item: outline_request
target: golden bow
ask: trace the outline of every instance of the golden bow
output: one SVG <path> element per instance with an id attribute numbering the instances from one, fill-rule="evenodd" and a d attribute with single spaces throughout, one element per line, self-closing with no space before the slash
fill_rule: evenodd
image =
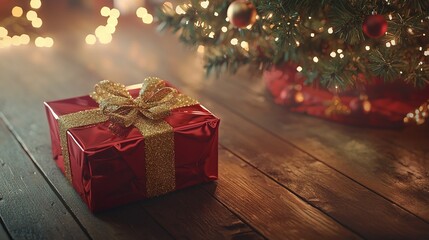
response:
<path id="1" fill-rule="evenodd" d="M 151 120 L 161 120 L 168 116 L 176 103 L 178 98 L 179 93 L 176 89 L 166 86 L 165 82 L 157 78 L 152 77 L 144 79 L 138 98 L 133 98 L 129 93 L 124 85 L 105 80 L 95 85 L 95 91 L 90 96 L 98 103 L 103 114 L 108 117 L 111 122 L 126 127 L 133 125 L 140 119 L 145 117 Z"/>

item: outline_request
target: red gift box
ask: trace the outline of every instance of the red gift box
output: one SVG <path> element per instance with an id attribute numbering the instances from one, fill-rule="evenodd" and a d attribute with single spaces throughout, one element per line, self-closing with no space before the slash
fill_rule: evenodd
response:
<path id="1" fill-rule="evenodd" d="M 67 130 L 67 145 L 69 156 L 69 161 L 65 161 L 62 153 L 59 120 L 63 116 L 82 111 L 98 109 L 99 105 L 89 96 L 83 96 L 63 100 L 44 102 L 50 128 L 53 158 L 60 169 L 67 177 L 67 167 L 69 167 L 71 183 L 88 206 L 91 211 L 98 211 L 154 196 L 153 194 L 148 194 L 148 176 L 163 181 L 163 173 L 153 173 L 148 172 L 147 160 L 145 156 L 145 136 L 135 127 L 120 135 L 112 133 L 109 127 L 110 121 L 71 128 Z M 173 128 L 174 139 L 173 176 L 168 176 L 174 179 L 174 190 L 180 189 L 201 183 L 216 180 L 218 176 L 218 129 L 220 120 L 198 103 L 194 105 L 182 107 L 171 110 L 171 114 L 162 120 Z M 128 90 L 132 97 L 137 98 L 140 88 Z M 154 150 L 155 154 L 163 147 L 158 144 Z"/>

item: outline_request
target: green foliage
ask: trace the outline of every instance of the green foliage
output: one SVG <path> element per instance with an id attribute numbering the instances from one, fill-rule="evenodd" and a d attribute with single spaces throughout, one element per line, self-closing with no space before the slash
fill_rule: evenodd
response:
<path id="1" fill-rule="evenodd" d="M 259 69 L 266 69 L 287 62 L 292 62 L 302 67 L 308 84 L 317 81 L 329 88 L 334 87 L 348 88 L 358 85 L 376 75 L 388 81 L 401 80 L 418 87 L 429 85 L 429 56 L 425 56 L 424 52 L 429 50 L 429 0 L 320 0 L 253 0 L 259 18 L 251 28 L 238 29 L 225 20 L 228 7 L 232 1 L 211 0 L 207 8 L 201 6 L 201 1 L 192 0 L 181 6 L 183 13 L 178 15 L 174 9 L 165 8 L 159 11 L 160 29 L 168 29 L 178 33 L 181 40 L 191 46 L 205 45 L 205 55 L 207 74 L 227 71 L 234 72 L 242 66 L 251 64 Z M 382 14 L 388 22 L 388 31 L 386 35 L 375 39 L 366 37 L 362 30 L 362 26 L 366 18 L 372 14 Z M 313 61 L 315 56 L 319 61 Z"/>

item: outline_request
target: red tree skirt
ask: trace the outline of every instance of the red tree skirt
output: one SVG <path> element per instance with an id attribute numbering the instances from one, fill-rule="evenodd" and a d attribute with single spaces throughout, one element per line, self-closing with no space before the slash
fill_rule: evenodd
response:
<path id="1" fill-rule="evenodd" d="M 370 85 L 365 86 L 364 94 L 366 94 L 371 105 L 371 109 L 367 114 L 360 111 L 356 111 L 352 108 L 350 114 L 338 114 L 340 113 L 327 114 L 326 109 L 331 105 L 334 94 L 327 90 L 317 86 L 312 86 L 304 85 L 304 78 L 296 69 L 296 65 L 290 64 L 286 64 L 280 68 L 275 68 L 264 72 L 263 78 L 276 103 L 286 106 L 290 111 L 302 113 L 333 121 L 352 125 L 388 128 L 399 127 L 405 126 L 404 122 L 404 118 L 408 113 L 413 111 L 429 99 L 429 87 L 422 89 L 417 89 L 411 86 L 400 83 L 390 84 L 386 84 L 378 79 L 374 79 L 374 83 Z M 349 107 L 351 101 L 356 101 L 361 93 L 355 90 L 350 90 L 337 93 L 345 106 Z M 293 98 L 285 98 L 286 93 L 295 94 L 299 92 L 298 98 L 304 101 L 298 102 Z M 298 90 L 290 93 L 290 89 L 294 89 L 294 86 L 298 86 Z"/>

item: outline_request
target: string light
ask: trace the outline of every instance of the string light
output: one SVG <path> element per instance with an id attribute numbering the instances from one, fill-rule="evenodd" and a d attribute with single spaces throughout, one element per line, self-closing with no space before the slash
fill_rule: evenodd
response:
<path id="1" fill-rule="evenodd" d="M 228 28 L 224 26 L 221 28 L 221 31 L 225 33 L 226 31 L 227 33 Z"/>
<path id="2" fill-rule="evenodd" d="M 331 27 L 329 28 L 328 29 L 328 34 L 332 34 L 333 32 L 333 28 Z"/>
<path id="3" fill-rule="evenodd" d="M 232 38 L 230 42 L 232 45 L 237 45 L 238 43 L 238 39 L 236 38 Z"/>
<path id="4" fill-rule="evenodd" d="M 299 72 L 300 72 L 304 69 L 300 66 L 299 66 L 295 69 Z"/>
<path id="5" fill-rule="evenodd" d="M 248 42 L 244 41 L 242 41 L 240 45 L 244 50 L 249 51 L 249 46 Z"/>
<path id="6" fill-rule="evenodd" d="M 28 21 L 32 21 L 37 18 L 37 13 L 35 11 L 31 10 L 27 12 L 26 17 Z"/>
<path id="7" fill-rule="evenodd" d="M 205 47 L 203 45 L 199 45 L 197 49 L 197 52 L 201 54 L 203 54 L 205 50 Z"/>
<path id="8" fill-rule="evenodd" d="M 40 0 L 31 0 L 30 3 L 30 7 L 34 9 L 38 9 L 40 8 L 42 4 Z"/>
<path id="9" fill-rule="evenodd" d="M 51 48 L 54 44 L 54 40 L 49 37 L 42 37 L 27 27 L 28 26 L 27 21 L 30 22 L 33 29 L 37 29 L 43 26 L 43 21 L 35 10 L 39 10 L 42 5 L 41 0 L 30 0 L 29 3 L 30 10 L 23 10 L 26 9 L 18 5 L 14 6 L 11 10 L 11 16 L 3 19 L 1 24 L 5 24 L 4 26 L 0 26 L 0 48 L 15 46 L 28 45 L 32 40 L 30 36 L 33 34 L 36 47 L 44 47 Z M 16 35 L 10 36 L 8 35 L 9 33 L 7 29 L 5 29 L 11 27 Z M 30 30 L 29 34 L 25 33 Z"/>
<path id="10" fill-rule="evenodd" d="M 365 46 L 365 50 L 369 51 L 370 50 L 370 46 L 366 45 L 368 46 Z"/>
<path id="11" fill-rule="evenodd" d="M 142 7 L 140 7 L 136 10 L 136 14 L 140 19 L 141 17 L 142 22 L 146 24 L 151 24 L 153 21 L 154 20 L 153 15 L 149 14 L 146 8 Z"/>
<path id="12" fill-rule="evenodd" d="M 96 42 L 96 36 L 92 34 L 88 34 L 85 39 L 85 42 L 90 45 L 94 45 Z"/>
<path id="13" fill-rule="evenodd" d="M 6 28 L 2 27 L 0 27 L 0 37 L 4 37 L 7 36 L 8 32 L 8 30 Z"/>
<path id="14" fill-rule="evenodd" d="M 316 57 L 313 57 L 313 62 L 317 63 L 319 61 L 318 57 L 314 56 Z"/>
<path id="15" fill-rule="evenodd" d="M 336 52 L 332 51 L 330 54 L 331 57 L 334 58 L 336 57 Z"/>
<path id="16" fill-rule="evenodd" d="M 209 5 L 209 1 L 207 0 L 206 1 L 202 1 L 200 4 L 202 8 L 207 9 Z"/>
<path id="17" fill-rule="evenodd" d="M 85 38 L 85 40 L 86 44 L 90 45 L 94 45 L 97 41 L 97 40 L 102 44 L 107 44 L 111 42 L 113 38 L 112 34 L 114 34 L 116 30 L 116 27 L 118 23 L 118 19 L 120 15 L 120 11 L 118 9 L 114 8 L 110 9 L 109 7 L 105 6 L 103 6 L 100 10 L 100 15 L 106 17 L 107 17 L 106 23 L 105 25 L 101 25 L 96 28 L 94 32 L 94 34 L 88 34 Z M 143 14 L 146 9 L 142 8 L 138 8 L 136 11 L 136 16 L 143 15 Z M 145 16 L 148 14 L 144 15 Z"/>
<path id="18" fill-rule="evenodd" d="M 12 14 L 12 16 L 17 17 L 21 17 L 23 14 L 23 9 L 21 7 L 17 6 L 16 6 L 14 7 L 13 7 L 11 12 Z"/>
<path id="19" fill-rule="evenodd" d="M 404 118 L 403 121 L 405 123 L 409 123 L 413 122 L 417 124 L 418 125 L 425 123 L 425 122 L 429 116 L 429 100 L 428 100 L 425 102 L 413 111 L 408 113 L 407 114 Z"/>
<path id="20" fill-rule="evenodd" d="M 175 7 L 177 8 L 175 10 L 177 14 L 182 15 L 187 13 L 183 10 L 185 9 L 181 9 L 183 8 L 179 5 Z"/>
<path id="21" fill-rule="evenodd" d="M 34 28 L 40 28 L 42 26 L 43 22 L 41 19 L 42 18 L 35 18 L 31 23 Z"/>

